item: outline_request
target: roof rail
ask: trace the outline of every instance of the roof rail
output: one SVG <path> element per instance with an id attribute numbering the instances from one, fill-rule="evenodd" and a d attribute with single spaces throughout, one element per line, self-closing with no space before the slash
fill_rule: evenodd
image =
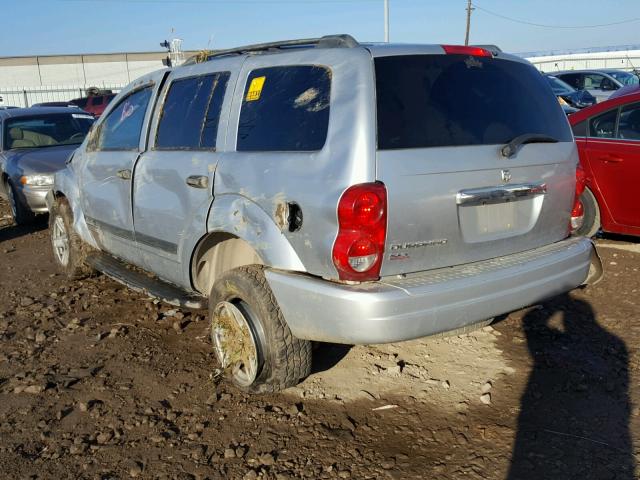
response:
<path id="1" fill-rule="evenodd" d="M 312 47 L 315 48 L 353 48 L 360 45 L 351 35 L 345 34 L 339 34 L 325 36 L 318 38 L 292 40 L 273 42 L 243 46 L 229 49 L 221 50 L 212 53 L 207 56 L 207 61 L 218 57 L 230 55 L 237 55 L 254 52 L 261 52 L 279 49 Z"/>

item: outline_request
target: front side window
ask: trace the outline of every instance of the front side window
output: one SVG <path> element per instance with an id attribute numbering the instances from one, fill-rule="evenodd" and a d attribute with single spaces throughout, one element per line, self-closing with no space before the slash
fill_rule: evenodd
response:
<path id="1" fill-rule="evenodd" d="M 616 123 L 618 110 L 614 109 L 592 118 L 589 121 L 589 136 L 597 138 L 615 138 L 616 134 Z"/>
<path id="2" fill-rule="evenodd" d="M 5 150 L 27 148 L 39 148 L 52 147 L 60 145 L 74 145 L 82 143 L 94 120 L 91 115 L 84 113 L 63 113 L 57 114 L 36 115 L 27 117 L 10 118 L 5 121 L 3 134 Z"/>
<path id="3" fill-rule="evenodd" d="M 207 75 L 176 80 L 171 85 L 166 97 L 158 127 L 155 149 L 216 149 L 216 140 L 222 104 L 229 77 L 229 72 Z"/>
<path id="4" fill-rule="evenodd" d="M 247 80 L 240 115 L 237 138 L 237 151 L 319 151 L 324 146 L 327 136 L 330 110 L 331 70 L 325 66 L 299 65 L 257 69 L 252 71 Z"/>
<path id="5" fill-rule="evenodd" d="M 608 85 L 612 83 L 611 81 L 602 75 L 598 74 L 586 74 L 584 77 L 584 89 L 596 89 L 601 90 L 605 89 Z"/>
<path id="6" fill-rule="evenodd" d="M 630 140 L 640 140 L 640 103 L 624 106 L 621 111 L 618 129 L 618 138 Z"/>
<path id="7" fill-rule="evenodd" d="M 378 140 L 378 148 L 382 150 L 458 146 L 505 144 L 522 134 L 539 134 L 551 137 L 561 142 L 568 142 L 573 140 L 567 120 L 545 77 L 531 65 L 514 61 L 464 55 L 408 55 L 400 56 L 379 57 L 375 60 Z"/>
<path id="8" fill-rule="evenodd" d="M 152 87 L 146 87 L 133 93 L 120 102 L 108 115 L 99 126 L 91 143 L 94 149 L 99 150 L 137 150 L 139 146 L 141 133 L 147 107 L 152 94 Z"/>

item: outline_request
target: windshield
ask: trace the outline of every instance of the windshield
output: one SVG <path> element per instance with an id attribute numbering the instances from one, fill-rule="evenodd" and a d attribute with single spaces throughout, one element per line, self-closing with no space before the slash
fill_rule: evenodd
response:
<path id="1" fill-rule="evenodd" d="M 621 71 L 614 72 L 608 72 L 611 76 L 624 85 L 630 85 L 639 84 L 640 80 L 636 75 L 627 72 Z"/>
<path id="2" fill-rule="evenodd" d="M 565 115 L 544 76 L 531 65 L 519 62 L 492 58 L 451 55 L 416 55 L 379 57 L 375 59 L 378 136 L 378 148 L 382 150 L 452 146 L 504 144 L 523 134 L 541 134 L 565 143 L 573 140 Z"/>
<path id="3" fill-rule="evenodd" d="M 555 95 L 567 95 L 572 93 L 576 90 L 563 81 L 555 77 L 551 76 L 546 76 L 547 80 L 549 83 Z"/>
<path id="4" fill-rule="evenodd" d="M 94 120 L 93 116 L 85 113 L 58 113 L 52 114 L 35 115 L 26 117 L 10 118 L 4 121 L 4 149 L 37 148 L 51 147 L 61 145 L 70 145 L 82 143 Z"/>

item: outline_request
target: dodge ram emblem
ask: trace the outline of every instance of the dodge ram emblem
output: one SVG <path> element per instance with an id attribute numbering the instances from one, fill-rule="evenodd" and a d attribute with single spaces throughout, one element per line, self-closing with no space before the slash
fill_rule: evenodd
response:
<path id="1" fill-rule="evenodd" d="M 512 176 L 509 170 L 508 169 L 505 169 L 501 170 L 501 178 L 504 183 L 508 183 L 511 181 L 512 177 Z"/>

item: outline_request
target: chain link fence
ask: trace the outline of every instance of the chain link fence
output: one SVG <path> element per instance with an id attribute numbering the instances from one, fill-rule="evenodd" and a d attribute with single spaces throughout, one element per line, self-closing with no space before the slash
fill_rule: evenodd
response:
<path id="1" fill-rule="evenodd" d="M 103 85 L 99 87 L 93 86 L 63 86 L 59 87 L 51 86 L 32 87 L 24 88 L 17 87 L 9 88 L 4 88 L 0 87 L 0 106 L 29 107 L 37 103 L 52 102 L 62 102 L 81 97 L 85 97 L 90 90 L 110 90 L 117 94 L 125 85 L 120 84 L 115 85 Z"/>

